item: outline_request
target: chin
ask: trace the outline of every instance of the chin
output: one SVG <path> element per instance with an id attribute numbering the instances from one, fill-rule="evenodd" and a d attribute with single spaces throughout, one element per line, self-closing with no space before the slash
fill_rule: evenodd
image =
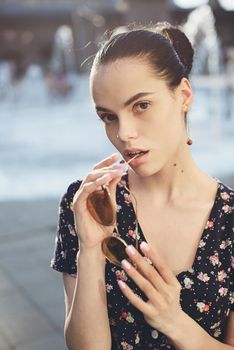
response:
<path id="1" fill-rule="evenodd" d="M 148 177 L 153 176 L 159 172 L 160 172 L 160 169 L 155 169 L 155 168 L 153 169 L 149 167 L 143 166 L 142 167 L 138 166 L 140 167 L 131 168 L 134 173 L 141 177 Z"/>

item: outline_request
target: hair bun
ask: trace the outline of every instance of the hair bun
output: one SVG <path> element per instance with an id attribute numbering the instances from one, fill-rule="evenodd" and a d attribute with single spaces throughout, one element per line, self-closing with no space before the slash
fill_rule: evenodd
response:
<path id="1" fill-rule="evenodd" d="M 171 43 L 185 68 L 185 73 L 187 77 L 189 75 L 192 68 L 194 52 L 193 48 L 189 40 L 182 30 L 177 26 L 174 26 L 167 22 L 158 22 L 154 30 L 162 35 L 168 39 Z"/>

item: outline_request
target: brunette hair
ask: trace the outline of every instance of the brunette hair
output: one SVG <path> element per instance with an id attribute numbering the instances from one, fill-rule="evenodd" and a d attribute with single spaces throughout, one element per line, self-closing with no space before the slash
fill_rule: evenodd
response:
<path id="1" fill-rule="evenodd" d="M 192 67 L 194 51 L 190 42 L 186 36 L 180 28 L 167 22 L 159 22 L 152 26 L 130 26 L 126 27 L 126 31 L 118 34 L 113 33 L 108 40 L 102 44 L 94 59 L 93 68 L 98 67 L 98 65 L 110 63 L 122 58 L 128 58 L 132 57 L 142 59 L 147 59 L 154 72 L 159 76 L 165 79 L 170 89 L 172 89 L 179 85 L 180 81 L 184 77 L 188 78 Z"/>

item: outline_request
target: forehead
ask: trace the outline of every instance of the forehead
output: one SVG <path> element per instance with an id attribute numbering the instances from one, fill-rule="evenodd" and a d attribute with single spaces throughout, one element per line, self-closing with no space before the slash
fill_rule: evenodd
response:
<path id="1" fill-rule="evenodd" d="M 166 85 L 165 81 L 157 76 L 146 60 L 141 59 L 123 58 L 107 64 L 100 65 L 92 72 L 90 80 L 90 88 L 92 97 L 95 103 L 99 105 L 107 105 L 108 101 L 123 101 L 136 94 L 143 91 L 160 91 L 161 89 L 165 89 Z"/>

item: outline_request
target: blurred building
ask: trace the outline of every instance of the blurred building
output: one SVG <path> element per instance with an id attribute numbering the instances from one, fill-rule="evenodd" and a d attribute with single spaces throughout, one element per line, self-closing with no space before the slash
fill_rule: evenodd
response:
<path id="1" fill-rule="evenodd" d="M 56 2 L 41 1 L 21 1 L 1 0 L 0 3 L 0 39 L 1 43 L 0 50 L 0 58 L 4 60 L 12 60 L 17 63 L 18 71 L 18 75 L 22 74 L 27 66 L 33 62 L 43 63 L 48 61 L 52 51 L 52 46 L 54 35 L 58 27 L 62 24 L 66 24 L 71 25 L 72 0 L 68 0 L 64 1 L 56 0 Z"/>
<path id="2" fill-rule="evenodd" d="M 171 11 L 172 17 L 172 21 L 176 21 L 183 24 L 186 20 L 190 12 L 198 5 L 208 4 L 211 8 L 213 12 L 215 19 L 215 24 L 218 37 L 222 40 L 222 46 L 224 50 L 230 47 L 234 47 L 234 38 L 233 34 L 234 26 L 234 1 L 230 0 L 192 0 L 188 1 L 178 0 L 170 0 L 171 6 L 174 9 Z M 204 27 L 207 25 L 204 23 Z"/>
<path id="3" fill-rule="evenodd" d="M 234 47 L 234 38 L 232 34 L 234 27 L 234 7 L 228 7 L 229 0 L 193 0 L 189 1 L 175 0 L 65 0 L 0 0 L 0 60 L 12 60 L 17 63 L 18 71 L 18 75 L 22 74 L 27 66 L 32 62 L 36 62 L 46 66 L 52 55 L 55 34 L 60 26 L 66 25 L 72 28 L 74 38 L 73 42 L 76 61 L 76 67 L 79 71 L 83 71 L 87 69 L 87 65 L 83 64 L 84 61 L 95 53 L 97 49 L 98 42 L 103 39 L 103 33 L 132 22 L 144 23 L 169 20 L 176 24 L 185 23 L 189 13 L 199 4 L 207 3 L 211 6 L 215 16 L 218 35 L 222 38 L 222 44 L 224 49 Z"/>

